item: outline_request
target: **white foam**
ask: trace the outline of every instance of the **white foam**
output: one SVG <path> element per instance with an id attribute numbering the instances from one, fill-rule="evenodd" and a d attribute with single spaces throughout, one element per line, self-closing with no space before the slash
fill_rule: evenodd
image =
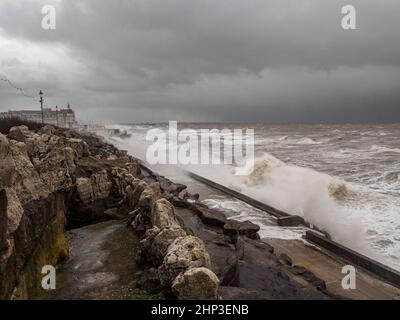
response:
<path id="1" fill-rule="evenodd" d="M 304 217 L 307 221 L 330 234 L 333 239 L 356 250 L 366 252 L 368 246 L 365 241 L 365 237 L 363 231 L 364 227 L 361 222 L 355 219 L 352 213 L 339 206 L 332 192 L 332 185 L 342 185 L 343 181 L 315 171 L 310 169 L 288 165 L 268 154 L 256 159 L 254 169 L 246 176 L 236 176 L 229 170 L 222 168 L 192 168 L 202 175 L 212 180 L 227 186 L 288 213 Z"/>
<path id="2" fill-rule="evenodd" d="M 370 150 L 370 151 L 374 151 L 376 153 L 392 152 L 393 153 L 400 153 L 400 148 L 391 148 L 384 146 L 373 145 Z"/>

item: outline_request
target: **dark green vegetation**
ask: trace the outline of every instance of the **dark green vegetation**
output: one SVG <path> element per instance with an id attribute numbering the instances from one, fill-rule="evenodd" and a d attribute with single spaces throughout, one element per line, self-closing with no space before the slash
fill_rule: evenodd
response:
<path id="1" fill-rule="evenodd" d="M 20 126 L 23 125 L 27 126 L 31 129 L 29 130 L 37 131 L 39 130 L 44 126 L 40 123 L 38 123 L 21 119 L 16 117 L 14 118 L 8 118 L 0 119 L 0 133 L 5 134 L 7 134 L 12 127 Z"/>

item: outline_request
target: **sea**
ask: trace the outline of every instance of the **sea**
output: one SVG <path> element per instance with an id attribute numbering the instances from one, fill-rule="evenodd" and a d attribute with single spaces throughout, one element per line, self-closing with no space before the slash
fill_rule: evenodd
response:
<path id="1" fill-rule="evenodd" d="M 239 129 L 254 129 L 254 165 L 250 166 L 246 175 L 236 175 L 238 164 L 188 165 L 148 165 L 155 170 L 177 182 L 185 183 L 195 189 L 196 183 L 182 173 L 182 169 L 191 171 L 252 197 L 287 213 L 301 216 L 312 225 L 328 233 L 332 239 L 352 249 L 362 253 L 395 269 L 400 270 L 400 124 L 280 125 L 237 123 L 233 124 L 219 123 L 180 123 L 177 131 L 189 129 L 194 137 L 204 129 L 230 130 Z M 275 225 L 267 214 L 235 199 L 209 190 L 201 193 L 201 201 L 213 208 L 221 209 L 229 218 L 252 221 L 260 226 L 260 235 L 264 238 L 293 239 L 302 240 L 306 227 L 295 227 L 283 228 Z M 108 127 L 126 131 L 127 135 L 109 139 L 113 144 L 145 162 L 149 148 L 155 141 L 146 139 L 153 128 L 168 133 L 169 123 L 142 123 L 140 124 L 112 125 Z M 246 143 L 244 138 L 238 143 Z"/>

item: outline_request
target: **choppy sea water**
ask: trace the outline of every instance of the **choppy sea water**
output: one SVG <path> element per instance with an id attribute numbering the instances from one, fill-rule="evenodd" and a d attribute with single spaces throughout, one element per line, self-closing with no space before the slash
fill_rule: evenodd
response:
<path id="1" fill-rule="evenodd" d="M 182 124 L 179 129 L 220 129 L 255 128 L 255 166 L 248 176 L 236 176 L 231 165 L 188 166 L 184 167 L 222 184 L 258 199 L 286 212 L 303 216 L 306 220 L 329 233 L 333 239 L 349 247 L 359 251 L 392 267 L 400 270 L 400 125 L 276 125 L 254 124 Z M 271 222 L 266 214 L 236 201 L 219 196 L 208 195 L 203 201 L 209 205 L 223 210 L 230 216 L 243 220 L 250 220 L 260 225 L 262 237 L 293 239 L 300 238 L 304 230 L 300 228 L 288 228 L 284 229 L 271 226 Z M 133 136 L 123 139 L 117 138 L 112 140 L 118 147 L 126 149 L 133 155 L 145 160 L 146 149 L 153 142 L 145 140 L 148 130 L 155 128 L 168 130 L 168 124 L 133 124 L 118 127 L 129 132 Z"/>

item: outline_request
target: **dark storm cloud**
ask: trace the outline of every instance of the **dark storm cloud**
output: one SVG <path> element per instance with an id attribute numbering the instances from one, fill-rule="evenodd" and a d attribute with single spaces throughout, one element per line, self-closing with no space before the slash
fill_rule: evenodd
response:
<path id="1" fill-rule="evenodd" d="M 336 0 L 168 0 L 116 1 L 94 0 L 22 1 L 0 0 L 0 71 L 19 84 L 35 92 L 40 88 L 46 92 L 49 104 L 65 104 L 69 101 L 78 108 L 80 117 L 116 121 L 160 121 L 172 119 L 192 121 L 240 121 L 309 122 L 396 121 L 400 120 L 400 38 L 399 27 L 400 5 L 397 0 L 350 0 L 357 10 L 357 30 L 346 31 L 341 28 L 341 8 L 349 2 Z M 16 107 L 31 106 L 36 102 L 16 96 L 14 91 L 0 83 L 0 110 Z M 57 29 L 52 31 L 41 30 L 41 6 L 52 3 L 57 9 Z"/>

